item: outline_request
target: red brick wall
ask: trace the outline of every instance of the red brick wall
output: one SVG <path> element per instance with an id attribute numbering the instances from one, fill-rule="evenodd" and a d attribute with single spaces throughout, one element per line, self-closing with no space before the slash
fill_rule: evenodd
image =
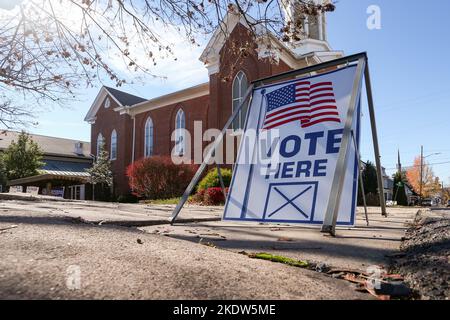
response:
<path id="1" fill-rule="evenodd" d="M 126 194 L 129 192 L 128 183 L 126 176 L 126 167 L 131 163 L 132 131 L 132 119 L 127 115 L 120 115 L 119 112 L 115 112 L 113 109 L 119 106 L 113 99 L 111 99 L 111 104 L 109 108 L 104 108 L 104 100 L 102 103 L 96 115 L 96 121 L 91 127 L 91 153 L 96 155 L 97 145 L 97 138 L 100 132 L 105 140 L 105 148 L 110 154 L 111 140 L 111 135 L 114 129 L 117 131 L 117 159 L 112 161 L 112 169 L 114 177 L 114 191 L 115 195 Z"/>
<path id="2" fill-rule="evenodd" d="M 171 137 L 172 133 L 175 129 L 175 120 L 177 112 L 180 108 L 185 112 L 186 128 L 191 134 L 192 141 L 194 138 L 194 121 L 201 121 L 206 125 L 209 106 L 209 96 L 206 95 L 179 103 L 162 107 L 158 109 L 142 113 L 136 116 L 136 145 L 135 158 L 136 160 L 144 157 L 144 146 L 145 124 L 149 115 L 152 119 L 154 128 L 154 155 L 170 155 L 175 143 L 171 141 Z M 193 142 L 191 148 L 193 155 Z"/>

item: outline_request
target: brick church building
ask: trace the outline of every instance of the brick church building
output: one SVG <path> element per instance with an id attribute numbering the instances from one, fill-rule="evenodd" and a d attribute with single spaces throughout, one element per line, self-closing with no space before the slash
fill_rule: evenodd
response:
<path id="1" fill-rule="evenodd" d="M 169 155 L 175 150 L 184 146 L 181 142 L 174 150 L 175 142 L 171 139 L 174 129 L 186 129 L 193 135 L 194 121 L 203 121 L 203 131 L 209 128 L 222 129 L 232 113 L 233 109 L 239 104 L 252 81 L 291 70 L 297 69 L 338 58 L 344 54 L 340 51 L 333 51 L 327 41 L 326 30 L 326 18 L 324 13 L 316 17 L 303 17 L 305 35 L 303 39 L 293 43 L 284 43 L 271 34 L 265 35 L 263 40 L 255 42 L 249 34 L 245 19 L 230 12 L 223 21 L 225 27 L 216 30 L 199 58 L 208 70 L 209 78 L 208 82 L 148 100 L 108 87 L 102 87 L 84 120 L 91 124 L 91 153 L 97 154 L 99 144 L 104 141 L 106 149 L 110 154 L 114 176 L 114 192 L 116 196 L 130 193 L 126 171 L 127 166 L 141 158 L 156 155 Z M 234 43 L 247 44 L 251 41 L 254 48 L 250 54 L 243 56 L 230 48 Z M 246 109 L 244 108 L 233 124 L 233 129 L 237 130 L 243 127 Z"/>

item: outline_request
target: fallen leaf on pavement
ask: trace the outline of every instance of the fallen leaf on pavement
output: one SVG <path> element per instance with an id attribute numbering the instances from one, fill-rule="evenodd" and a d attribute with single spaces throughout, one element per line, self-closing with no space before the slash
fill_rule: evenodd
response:
<path id="1" fill-rule="evenodd" d="M 365 284 L 366 281 L 363 279 L 356 277 L 355 274 L 349 273 L 344 275 L 343 279 L 353 283 L 361 284 Z"/>

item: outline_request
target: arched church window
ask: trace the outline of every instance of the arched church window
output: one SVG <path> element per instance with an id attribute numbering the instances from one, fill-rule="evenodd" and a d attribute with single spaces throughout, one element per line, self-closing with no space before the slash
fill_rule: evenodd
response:
<path id="1" fill-rule="evenodd" d="M 110 156 L 111 161 L 112 160 L 116 160 L 117 156 L 117 134 L 116 130 L 113 130 L 111 136 Z"/>
<path id="2" fill-rule="evenodd" d="M 149 157 L 153 155 L 153 130 L 154 130 L 153 126 L 153 122 L 151 117 L 148 117 L 146 123 L 145 122 L 144 142 L 144 155 L 145 157 Z"/>
<path id="3" fill-rule="evenodd" d="M 104 146 L 104 139 L 101 133 L 100 132 L 97 138 L 96 149 L 96 156 L 99 157 L 101 148 Z"/>
<path id="4" fill-rule="evenodd" d="M 176 121 L 175 126 L 176 131 L 175 134 L 175 153 L 180 156 L 184 155 L 185 151 L 186 143 L 185 130 L 186 126 L 185 121 L 185 114 L 183 110 L 179 109 L 177 113 L 175 121 Z"/>
<path id="5" fill-rule="evenodd" d="M 232 111 L 234 111 L 240 104 L 243 100 L 246 92 L 248 88 L 248 81 L 246 76 L 243 71 L 239 71 L 236 75 L 233 81 L 232 90 Z M 239 130 L 244 128 L 245 121 L 248 108 L 248 104 L 244 105 L 239 113 L 235 119 L 233 123 L 233 130 Z"/>

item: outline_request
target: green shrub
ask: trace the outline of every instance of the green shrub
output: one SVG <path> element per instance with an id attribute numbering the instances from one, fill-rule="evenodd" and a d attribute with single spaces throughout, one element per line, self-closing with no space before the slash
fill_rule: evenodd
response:
<path id="1" fill-rule="evenodd" d="M 367 194 L 366 195 L 366 200 L 367 206 L 380 206 L 379 195 L 376 193 L 369 193 Z"/>
<path id="2" fill-rule="evenodd" d="M 219 178 L 217 168 L 214 168 L 209 171 L 206 175 L 200 182 L 198 185 L 197 192 L 205 190 L 212 188 L 221 187 Z M 221 168 L 221 172 L 224 184 L 227 189 L 230 185 L 231 180 L 232 176 L 232 170 L 228 169 Z"/>
<path id="3" fill-rule="evenodd" d="M 145 200 L 140 202 L 147 204 L 166 205 L 174 205 L 178 204 L 181 198 L 179 197 L 174 197 L 176 198 L 163 199 Z"/>

